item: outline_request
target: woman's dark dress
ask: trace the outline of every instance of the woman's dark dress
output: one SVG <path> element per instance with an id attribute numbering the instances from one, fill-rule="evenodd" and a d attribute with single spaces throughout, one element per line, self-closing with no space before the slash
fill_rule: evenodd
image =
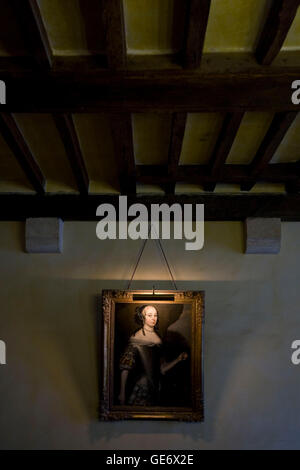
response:
<path id="1" fill-rule="evenodd" d="M 120 360 L 120 369 L 129 371 L 126 403 L 130 405 L 143 406 L 158 406 L 160 401 L 160 372 L 162 349 L 162 344 L 150 342 L 131 337 L 126 349 Z"/>

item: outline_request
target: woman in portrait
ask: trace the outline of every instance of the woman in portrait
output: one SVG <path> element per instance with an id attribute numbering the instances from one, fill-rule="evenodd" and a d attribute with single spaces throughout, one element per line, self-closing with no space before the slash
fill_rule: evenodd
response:
<path id="1" fill-rule="evenodd" d="M 125 404 L 139 406 L 156 406 L 160 404 L 160 377 L 179 363 L 187 359 L 187 353 L 183 352 L 174 360 L 167 363 L 163 358 L 162 340 L 158 332 L 159 315 L 157 309 L 151 305 L 144 305 L 137 308 L 135 320 L 141 326 L 130 338 L 127 347 L 120 360 L 121 378 L 119 401 L 121 405 Z"/>

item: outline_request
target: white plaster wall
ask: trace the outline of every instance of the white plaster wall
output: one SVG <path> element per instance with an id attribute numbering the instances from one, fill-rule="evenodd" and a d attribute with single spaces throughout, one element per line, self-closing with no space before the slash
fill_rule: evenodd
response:
<path id="1" fill-rule="evenodd" d="M 0 223 L 0 339 L 7 343 L 7 364 L 0 366 L 0 448 L 131 449 L 249 449 L 277 449 L 300 448 L 300 366 L 291 365 L 291 342 L 300 337 L 300 223 L 282 223 L 282 247 L 280 255 L 243 255 L 243 225 L 238 222 L 226 223 L 218 222 L 205 224 L 205 248 L 198 252 L 185 252 L 183 241 L 165 241 L 164 246 L 180 289 L 206 290 L 205 361 L 205 406 L 206 418 L 204 423 L 142 422 L 101 423 L 97 421 L 98 392 L 97 331 L 96 297 L 103 288 L 125 288 L 142 243 L 129 240 L 99 242 L 95 234 L 95 223 L 67 222 L 64 226 L 64 254 L 24 254 L 24 225 L 20 223 Z M 154 242 L 149 241 L 133 287 L 140 288 L 172 288 L 168 280 L 168 274 Z"/>

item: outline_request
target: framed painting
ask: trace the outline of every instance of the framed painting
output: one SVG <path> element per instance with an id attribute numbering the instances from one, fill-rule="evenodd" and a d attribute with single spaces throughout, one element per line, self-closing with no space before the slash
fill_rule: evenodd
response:
<path id="1" fill-rule="evenodd" d="M 204 291 L 154 291 L 126 291 L 106 290 L 102 292 L 103 340 L 101 399 L 100 406 L 100 420 L 151 419 L 190 421 L 202 421 L 204 417 L 203 378 L 203 335 L 204 313 Z"/>

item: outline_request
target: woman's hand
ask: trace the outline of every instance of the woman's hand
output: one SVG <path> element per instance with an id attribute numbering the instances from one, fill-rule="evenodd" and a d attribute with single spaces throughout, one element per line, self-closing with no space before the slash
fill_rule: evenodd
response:
<path id="1" fill-rule="evenodd" d="M 178 362 L 180 362 L 186 360 L 188 358 L 188 354 L 186 352 L 182 352 L 178 357 Z"/>
<path id="2" fill-rule="evenodd" d="M 172 361 L 168 363 L 165 363 L 161 365 L 161 372 L 163 375 L 168 371 L 170 370 L 180 362 L 185 360 L 188 358 L 188 354 L 186 352 L 182 352 L 177 358 Z"/>

